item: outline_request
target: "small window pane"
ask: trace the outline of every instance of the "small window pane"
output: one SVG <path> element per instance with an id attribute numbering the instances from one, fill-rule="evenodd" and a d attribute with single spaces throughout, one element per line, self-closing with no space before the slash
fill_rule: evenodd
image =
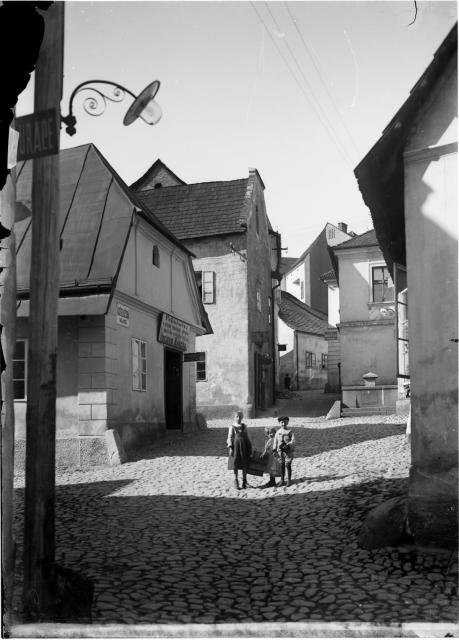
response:
<path id="1" fill-rule="evenodd" d="M 15 360 L 17 361 L 13 361 L 13 378 L 16 379 L 24 379 L 25 377 L 25 362 L 20 360 Z"/>
<path id="2" fill-rule="evenodd" d="M 206 369 L 205 352 L 199 352 L 199 359 L 196 363 L 196 377 L 197 381 L 204 381 L 207 379 L 206 374 Z"/>
<path id="3" fill-rule="evenodd" d="M 25 341 L 23 340 L 17 340 L 15 344 L 15 349 L 13 357 L 13 359 L 24 359 L 25 355 Z"/>
<path id="4" fill-rule="evenodd" d="M 15 399 L 24 399 L 25 397 L 25 381 L 21 380 L 16 380 L 13 382 L 14 398 Z"/>

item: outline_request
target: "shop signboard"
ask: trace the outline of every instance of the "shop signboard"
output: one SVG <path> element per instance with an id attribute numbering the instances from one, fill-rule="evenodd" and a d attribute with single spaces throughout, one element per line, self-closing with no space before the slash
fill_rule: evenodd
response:
<path id="1" fill-rule="evenodd" d="M 184 362 L 197 362 L 201 360 L 202 358 L 202 352 L 189 352 L 184 354 Z"/>
<path id="2" fill-rule="evenodd" d="M 184 322 L 168 314 L 162 313 L 158 335 L 158 341 L 169 346 L 185 351 L 188 344 L 190 333 L 190 326 Z"/>

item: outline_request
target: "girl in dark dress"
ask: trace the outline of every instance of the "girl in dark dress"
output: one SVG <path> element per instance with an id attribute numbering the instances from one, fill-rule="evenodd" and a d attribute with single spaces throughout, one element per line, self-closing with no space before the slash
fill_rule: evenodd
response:
<path id="1" fill-rule="evenodd" d="M 235 416 L 235 422 L 229 427 L 227 443 L 229 450 L 228 469 L 234 470 L 234 480 L 236 489 L 239 489 L 238 474 L 240 468 L 242 471 L 242 488 L 247 489 L 247 470 L 252 452 L 252 445 L 249 438 L 246 424 L 242 422 L 243 415 L 243 411 L 238 411 Z"/>

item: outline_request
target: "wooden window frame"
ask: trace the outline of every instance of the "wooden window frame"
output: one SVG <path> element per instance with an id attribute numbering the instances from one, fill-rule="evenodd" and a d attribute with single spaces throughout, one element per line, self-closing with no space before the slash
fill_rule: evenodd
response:
<path id="1" fill-rule="evenodd" d="M 131 352 L 132 374 L 132 391 L 146 392 L 147 388 L 147 345 L 146 341 L 139 338 L 131 337 Z M 142 347 L 144 352 L 142 355 Z"/>
<path id="2" fill-rule="evenodd" d="M 196 382 L 207 382 L 207 361 L 206 352 L 197 352 L 200 357 L 196 362 Z"/>
<path id="3" fill-rule="evenodd" d="M 406 267 L 395 262 L 394 265 L 395 310 L 396 342 L 396 351 L 397 377 L 406 379 L 410 379 L 409 356 L 408 311 L 408 301 L 407 274 Z"/>
<path id="4" fill-rule="evenodd" d="M 394 302 L 395 296 L 395 288 L 389 270 L 385 264 L 375 264 L 371 266 L 371 301 L 374 303 L 381 303 Z M 381 294 L 381 299 L 376 299 L 375 294 L 375 285 L 381 287 L 382 287 Z M 382 280 L 375 280 L 375 270 L 380 269 L 383 271 L 382 276 Z M 384 299 L 384 291 L 389 291 L 390 289 L 392 292 L 392 297 L 390 298 Z M 387 286 L 388 281 L 392 281 L 392 287 Z M 387 278 L 384 277 L 387 275 Z"/>
<path id="5" fill-rule="evenodd" d="M 13 376 L 13 397 L 14 401 L 27 401 L 27 385 L 28 363 L 28 339 L 24 338 L 17 338 L 15 341 L 15 352 L 12 358 Z M 24 361 L 24 373 L 23 377 L 15 377 L 15 363 Z M 14 389 L 15 385 L 14 384 L 16 382 L 23 382 L 24 386 L 24 393 L 22 397 L 17 397 Z M 16 358 L 16 344 L 21 341 L 24 345 L 24 358 Z"/>
<path id="6" fill-rule="evenodd" d="M 316 365 L 317 359 L 316 361 L 316 356 L 315 352 L 305 351 L 305 368 L 314 368 Z"/>
<path id="7" fill-rule="evenodd" d="M 195 273 L 198 289 L 200 293 L 203 304 L 216 304 L 216 272 L 209 270 L 196 270 Z"/>

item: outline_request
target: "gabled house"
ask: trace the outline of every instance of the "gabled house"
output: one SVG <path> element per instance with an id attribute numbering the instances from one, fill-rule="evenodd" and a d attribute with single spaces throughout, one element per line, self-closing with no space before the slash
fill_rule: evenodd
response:
<path id="1" fill-rule="evenodd" d="M 397 315 L 398 373 L 411 383 L 411 465 L 407 503 L 407 528 L 419 545 L 457 546 L 458 518 L 458 308 L 457 127 L 457 23 L 435 53 L 433 59 L 379 139 L 355 170 L 360 190 L 372 216 L 377 237 L 396 288 Z"/>
<path id="2" fill-rule="evenodd" d="M 121 460 L 124 453 L 153 440 L 168 429 L 193 430 L 196 420 L 195 362 L 187 362 L 184 353 L 195 353 L 196 337 L 212 331 L 198 291 L 192 266 L 192 254 L 128 188 L 95 146 L 89 144 L 60 152 L 60 284 L 58 308 L 58 356 L 57 363 L 56 452 L 58 464 L 96 464 L 108 462 L 114 445 Z M 32 162 L 19 163 L 17 174 L 17 220 L 15 226 L 17 254 L 17 335 L 14 368 L 14 381 L 17 451 L 20 460 L 24 455 L 25 421 L 27 398 L 28 331 L 31 230 L 31 192 Z"/>
<path id="3" fill-rule="evenodd" d="M 280 372 L 281 384 L 287 374 L 291 380 L 292 388 L 298 390 L 323 389 L 327 381 L 327 369 L 328 349 L 325 334 L 329 327 L 326 314 L 311 308 L 286 291 L 282 291 L 279 312 L 279 341 L 286 346 L 286 353 L 280 357 Z"/>
<path id="4" fill-rule="evenodd" d="M 336 270 L 339 283 L 339 309 L 340 365 L 342 398 L 344 405 L 351 408 L 371 409 L 382 408 L 394 412 L 398 393 L 396 366 L 395 314 L 394 289 L 392 280 L 377 241 L 375 231 L 371 230 L 335 246 L 333 250 L 337 265 Z"/>
<path id="5" fill-rule="evenodd" d="M 196 342 L 197 358 L 197 410 L 207 417 L 228 417 L 240 407 L 249 416 L 274 402 L 278 380 L 277 355 L 277 303 L 278 267 L 280 255 L 280 236 L 272 228 L 266 213 L 263 182 L 256 169 L 250 169 L 248 177 L 236 180 L 186 184 L 181 179 L 171 180 L 172 173 L 161 161 L 156 161 L 144 175 L 131 186 L 138 198 L 194 255 L 193 264 L 202 298 L 214 333 L 199 337 Z"/>
<path id="6" fill-rule="evenodd" d="M 347 233 L 347 224 L 340 222 L 337 226 L 327 223 L 320 233 L 311 244 L 296 261 L 289 265 L 283 276 L 282 289 L 293 295 L 310 307 L 323 313 L 328 314 L 328 295 L 327 286 L 320 280 L 320 276 L 331 269 L 332 265 L 329 248 L 351 238 L 353 234 Z"/>

